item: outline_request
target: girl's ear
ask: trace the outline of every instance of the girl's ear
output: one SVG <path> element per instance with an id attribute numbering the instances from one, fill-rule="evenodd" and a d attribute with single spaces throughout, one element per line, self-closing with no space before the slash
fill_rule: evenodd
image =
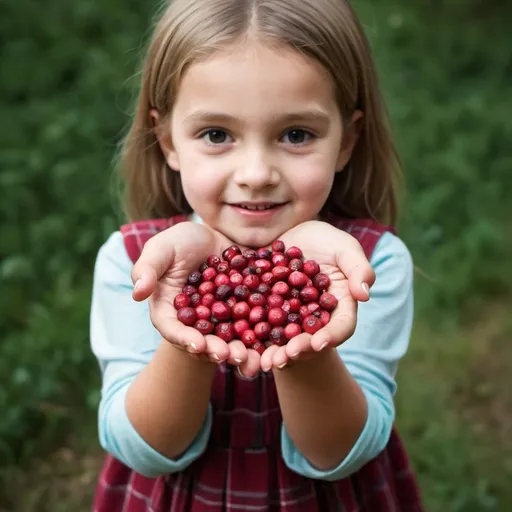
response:
<path id="1" fill-rule="evenodd" d="M 168 129 L 166 129 L 165 124 L 161 122 L 159 114 L 155 109 L 150 110 L 150 121 L 162 152 L 170 169 L 179 172 L 179 161 L 173 144 L 171 135 Z"/>
<path id="2" fill-rule="evenodd" d="M 363 114 L 361 110 L 356 110 L 353 114 L 349 124 L 344 129 L 344 131 L 336 168 L 337 172 L 341 172 L 345 167 L 349 161 L 352 155 L 352 153 L 358 140 L 362 126 Z"/>

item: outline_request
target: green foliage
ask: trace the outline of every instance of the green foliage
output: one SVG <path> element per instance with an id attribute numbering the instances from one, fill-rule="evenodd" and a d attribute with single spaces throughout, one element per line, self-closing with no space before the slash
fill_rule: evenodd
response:
<path id="1" fill-rule="evenodd" d="M 150 3 L 139 0 L 65 3 L 51 0 L 41 4 L 32 0 L 5 0 L 0 18 L 1 80 L 0 213 L 0 331 L 3 337 L 0 346 L 0 463 L 5 468 L 25 461 L 81 422 L 84 413 L 93 418 L 98 396 L 99 375 L 88 345 L 88 324 L 91 278 L 97 249 L 121 221 L 111 187 L 112 161 L 128 120 L 134 75 L 152 11 Z M 435 315 L 437 321 L 455 318 L 479 299 L 510 290 L 511 231 L 505 220 L 511 218 L 512 206 L 505 193 L 512 185 L 510 145 L 512 126 L 507 119 L 512 106 L 507 84 L 512 68 L 512 50 L 505 27 L 507 6 L 498 11 L 477 0 L 375 2 L 360 0 L 356 3 L 375 50 L 406 170 L 407 194 L 401 232 L 412 251 L 417 266 L 433 280 L 418 277 L 417 304 L 423 315 Z M 486 490 L 474 487 L 474 497 L 458 506 L 448 470 L 436 472 L 428 457 L 454 445 L 454 455 L 444 454 L 455 464 L 464 436 L 458 430 L 426 421 L 418 406 L 418 422 L 404 425 L 411 438 L 418 428 L 432 429 L 416 446 L 413 453 L 441 510 L 470 510 L 468 503 L 489 511 Z M 434 388 L 428 388 L 424 398 L 412 382 L 410 396 L 430 401 Z M 460 477 L 465 471 L 452 468 Z"/>

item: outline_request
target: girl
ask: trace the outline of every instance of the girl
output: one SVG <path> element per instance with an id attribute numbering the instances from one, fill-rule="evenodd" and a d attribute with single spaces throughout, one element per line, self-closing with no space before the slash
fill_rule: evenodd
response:
<path id="1" fill-rule="evenodd" d="M 396 365 L 407 350 L 413 315 L 412 264 L 409 252 L 391 228 L 396 216 L 394 180 L 398 167 L 369 47 L 357 18 L 346 0 L 175 0 L 166 6 L 149 46 L 136 114 L 122 153 L 129 223 L 111 236 L 100 251 L 96 262 L 91 319 L 91 344 L 102 371 L 103 382 L 99 416 L 99 436 L 107 455 L 94 500 L 94 511 L 220 511 L 228 509 L 262 511 L 423 511 L 415 480 L 399 436 L 393 427 Z M 306 257 L 316 259 L 329 274 L 340 305 L 328 325 L 313 335 L 301 334 L 282 347 L 269 346 L 261 356 L 238 341 L 228 343 L 180 324 L 171 303 L 190 273 L 211 253 L 218 254 L 233 242 L 244 247 L 265 247 L 277 239 L 302 248 Z"/>

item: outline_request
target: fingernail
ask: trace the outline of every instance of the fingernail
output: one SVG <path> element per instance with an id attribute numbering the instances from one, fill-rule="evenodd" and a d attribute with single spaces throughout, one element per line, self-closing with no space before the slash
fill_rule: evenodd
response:
<path id="1" fill-rule="evenodd" d="M 220 359 L 218 355 L 214 353 L 213 355 L 212 353 L 212 357 L 217 361 L 220 361 Z"/>
<path id="2" fill-rule="evenodd" d="M 234 359 L 235 363 L 240 364 L 242 363 L 242 360 L 240 359 Z"/>
<path id="3" fill-rule="evenodd" d="M 367 296 L 368 298 L 370 295 L 370 290 L 368 284 L 365 282 L 364 281 L 361 285 L 361 286 L 363 290 Z"/>
<path id="4" fill-rule="evenodd" d="M 329 344 L 330 343 L 326 342 L 321 346 L 319 351 L 321 351 L 325 349 Z"/>
<path id="5" fill-rule="evenodd" d="M 138 279 L 135 284 L 134 287 L 134 291 L 136 291 L 140 283 L 140 279 Z"/>
<path id="6" fill-rule="evenodd" d="M 239 375 L 241 376 L 239 377 L 246 378 L 242 373 L 239 367 L 236 367 Z"/>
<path id="7" fill-rule="evenodd" d="M 287 363 L 284 363 L 280 365 L 279 364 L 278 369 L 284 369 L 287 365 Z"/>
<path id="8" fill-rule="evenodd" d="M 197 347 L 195 343 L 193 341 L 192 343 L 191 341 L 190 346 L 196 353 L 197 351 Z"/>
<path id="9" fill-rule="evenodd" d="M 299 352 L 295 353 L 290 356 L 291 359 L 295 359 L 299 356 Z"/>

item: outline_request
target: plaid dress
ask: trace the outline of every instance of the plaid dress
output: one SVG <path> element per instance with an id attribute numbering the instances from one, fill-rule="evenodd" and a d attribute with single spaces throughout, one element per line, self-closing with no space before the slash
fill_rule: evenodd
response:
<path id="1" fill-rule="evenodd" d="M 282 459 L 280 441 L 282 419 L 272 373 L 260 372 L 254 379 L 242 378 L 233 366 L 223 363 L 218 367 L 212 387 L 213 425 L 208 445 L 203 455 L 182 472 L 154 478 L 142 476 L 107 454 L 98 482 L 93 507 L 94 512 L 219 512 L 229 510 L 283 512 L 424 512 L 415 477 L 408 458 L 397 432 L 393 428 L 387 447 L 375 458 L 350 477 L 333 482 L 308 479 L 290 470 Z M 189 219 L 184 216 L 177 216 L 170 219 L 138 222 L 122 226 L 126 249 L 131 259 L 136 261 L 145 242 L 160 230 Z M 380 225 L 368 220 L 347 220 L 331 217 L 328 221 L 358 239 L 369 258 L 380 236 L 392 227 Z"/>

